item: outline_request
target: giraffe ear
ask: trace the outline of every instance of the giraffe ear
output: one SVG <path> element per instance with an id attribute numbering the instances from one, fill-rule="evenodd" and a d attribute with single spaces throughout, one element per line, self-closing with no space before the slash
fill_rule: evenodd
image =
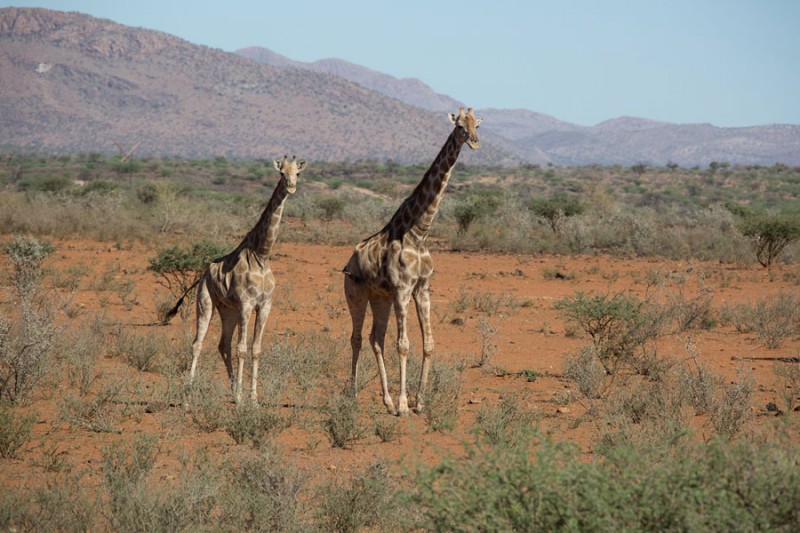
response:
<path id="1" fill-rule="evenodd" d="M 475 127 L 477 128 L 481 123 L 483 119 L 481 118 L 476 118 L 475 123 Z"/>
<path id="2" fill-rule="evenodd" d="M 273 164 L 276 170 L 277 170 L 280 172 L 282 168 L 282 162 L 278 160 L 273 160 Z"/>
<path id="3" fill-rule="evenodd" d="M 297 166 L 298 172 L 299 172 L 303 171 L 306 167 L 307 166 L 307 162 L 304 160 L 300 160 L 299 162 L 298 160 Z"/>
<path id="4" fill-rule="evenodd" d="M 450 119 L 451 123 L 456 124 L 457 122 L 458 116 L 454 113 L 448 113 L 449 121 Z"/>

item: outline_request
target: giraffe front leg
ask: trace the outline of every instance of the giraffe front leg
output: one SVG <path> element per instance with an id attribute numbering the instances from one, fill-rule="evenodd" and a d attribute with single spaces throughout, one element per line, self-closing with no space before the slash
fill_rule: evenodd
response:
<path id="1" fill-rule="evenodd" d="M 257 382 L 259 367 L 259 363 L 262 346 L 262 342 L 263 334 L 266 323 L 271 307 L 271 302 L 267 302 L 260 307 L 257 312 L 252 347 L 252 356 L 253 360 L 252 365 L 251 388 L 251 401 L 255 404 L 257 400 Z"/>
<path id="2" fill-rule="evenodd" d="M 251 307 L 243 305 L 240 310 L 238 339 L 237 346 L 238 368 L 238 373 L 235 377 L 231 375 L 232 381 L 232 386 L 235 402 L 240 405 L 242 399 L 244 363 L 248 352 L 247 337 L 250 315 L 252 311 Z"/>
<path id="3" fill-rule="evenodd" d="M 422 413 L 424 409 L 424 404 L 423 397 L 424 395 L 434 348 L 434 341 L 431 327 L 430 316 L 430 299 L 429 284 L 426 279 L 424 284 L 420 285 L 414 295 L 415 302 L 423 340 L 423 357 L 420 375 L 420 380 L 414 410 L 417 413 Z"/>
<path id="4" fill-rule="evenodd" d="M 407 318 L 408 304 L 410 300 L 410 293 L 402 292 L 396 296 L 395 303 L 395 313 L 397 321 L 397 349 L 399 357 L 400 369 L 400 390 L 398 398 L 398 416 L 408 416 L 409 412 L 407 392 L 407 357 L 409 350 L 409 342 L 407 332 Z"/>

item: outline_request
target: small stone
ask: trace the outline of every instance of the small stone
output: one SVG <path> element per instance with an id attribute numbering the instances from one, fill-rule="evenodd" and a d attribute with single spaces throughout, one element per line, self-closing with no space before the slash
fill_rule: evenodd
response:
<path id="1" fill-rule="evenodd" d="M 328 466 L 328 470 L 332 471 L 336 471 L 337 469 L 337 467 L 335 465 L 331 464 Z"/>
<path id="2" fill-rule="evenodd" d="M 571 413 L 571 409 L 569 407 L 563 406 L 565 407 L 559 407 L 556 412 L 560 414 L 567 414 Z"/>
<path id="3" fill-rule="evenodd" d="M 777 405 L 773 402 L 769 402 L 766 406 L 766 410 L 771 412 L 775 412 L 779 410 L 778 409 Z"/>

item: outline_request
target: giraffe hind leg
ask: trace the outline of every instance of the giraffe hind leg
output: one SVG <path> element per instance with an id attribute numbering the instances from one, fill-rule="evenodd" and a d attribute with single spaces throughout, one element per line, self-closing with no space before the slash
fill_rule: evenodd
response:
<path id="1" fill-rule="evenodd" d="M 354 397 L 358 396 L 358 363 L 363 340 L 362 333 L 365 319 L 367 302 L 366 291 L 350 275 L 346 275 L 344 279 L 344 285 L 345 295 L 351 317 L 352 325 L 352 330 L 350 340 L 352 353 L 351 374 L 351 384 Z"/>
<path id="2" fill-rule="evenodd" d="M 391 299 L 376 297 L 370 300 L 370 306 L 372 310 L 373 320 L 372 328 L 370 336 L 370 343 L 376 358 L 376 362 L 379 370 L 383 400 L 384 405 L 389 413 L 395 415 L 399 414 L 393 403 L 389 390 L 387 376 L 384 359 L 384 353 L 385 337 L 391 310 Z"/>
<path id="3" fill-rule="evenodd" d="M 207 287 L 205 278 L 200 283 L 197 291 L 196 314 L 196 333 L 195 338 L 192 344 L 192 361 L 190 369 L 189 382 L 189 390 L 192 386 L 196 375 L 199 360 L 202 350 L 202 344 L 207 333 L 210 322 L 213 317 L 214 309 L 213 302 Z M 188 396 L 184 402 L 184 407 L 188 410 Z"/>

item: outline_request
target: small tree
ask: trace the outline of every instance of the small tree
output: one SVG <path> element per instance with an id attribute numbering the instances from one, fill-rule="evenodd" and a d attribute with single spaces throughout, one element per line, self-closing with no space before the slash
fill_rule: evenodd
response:
<path id="1" fill-rule="evenodd" d="M 775 260 L 788 245 L 800 237 L 800 215 L 782 213 L 776 214 L 762 214 L 745 215 L 740 219 L 739 228 L 743 235 L 754 239 L 756 246 L 756 254 L 758 262 L 766 268 L 770 269 Z"/>
<path id="2" fill-rule="evenodd" d="M 322 217 L 327 223 L 340 216 L 344 209 L 346 204 L 342 199 L 335 197 L 321 197 L 315 199 L 313 203 L 314 207 L 322 212 Z"/>
<path id="3" fill-rule="evenodd" d="M 189 249 L 173 246 L 160 250 L 157 256 L 149 259 L 149 269 L 156 274 L 158 283 L 169 290 L 177 298 L 181 298 L 200 277 L 214 260 L 223 256 L 227 252 L 224 248 L 218 245 L 206 242 L 199 242 L 192 245 Z M 183 309 L 190 309 L 190 306 L 184 306 Z M 193 296 L 189 294 L 190 302 Z"/>
<path id="4" fill-rule="evenodd" d="M 502 204 L 502 195 L 497 191 L 478 191 L 470 194 L 456 205 L 454 209 L 454 215 L 459 227 L 459 233 L 464 233 L 468 230 L 472 223 L 481 218 L 487 216 L 492 216 Z"/>
<path id="5" fill-rule="evenodd" d="M 547 221 L 554 233 L 557 232 L 559 221 L 564 218 L 580 214 L 584 212 L 584 206 L 577 199 L 564 196 L 555 196 L 557 197 L 546 199 L 535 199 L 530 202 L 529 209 L 536 215 L 543 218 Z"/>

